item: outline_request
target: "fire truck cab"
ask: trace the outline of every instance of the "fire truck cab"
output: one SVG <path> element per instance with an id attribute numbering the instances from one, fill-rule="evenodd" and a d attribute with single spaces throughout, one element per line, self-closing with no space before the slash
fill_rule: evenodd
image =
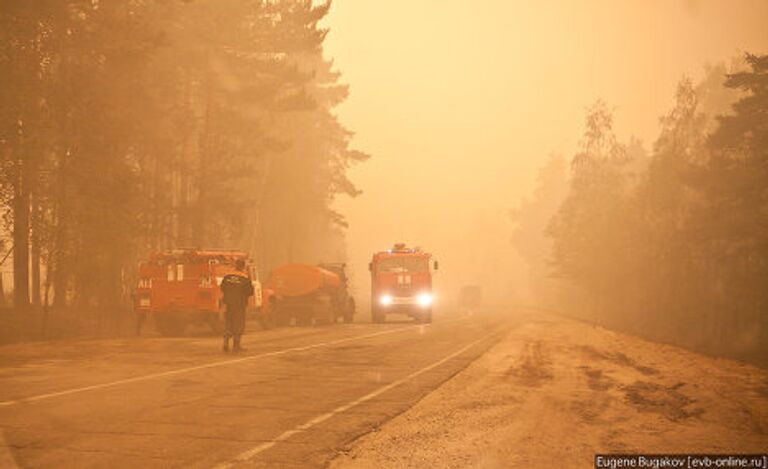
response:
<path id="1" fill-rule="evenodd" d="M 261 306 L 261 285 L 258 279 L 258 273 L 247 253 L 241 251 L 186 249 L 175 249 L 152 254 L 147 261 L 139 264 L 139 280 L 135 295 L 134 306 L 136 313 L 151 316 L 159 333 L 166 336 L 182 335 L 189 324 L 198 323 L 207 323 L 217 334 L 221 329 L 221 319 L 220 315 L 222 294 L 219 286 L 223 277 L 234 270 L 235 261 L 242 258 L 246 263 L 246 268 L 254 285 L 254 295 L 249 300 L 249 311 L 259 311 Z"/>
<path id="2" fill-rule="evenodd" d="M 371 305 L 373 322 L 377 323 L 384 322 L 387 314 L 394 313 L 406 314 L 423 323 L 430 323 L 432 319 L 433 294 L 432 289 L 432 269 L 437 270 L 439 265 L 435 260 L 430 267 L 431 254 L 423 252 L 420 248 L 407 248 L 405 244 L 399 242 L 391 249 L 375 253 L 369 266 L 371 274 Z"/>

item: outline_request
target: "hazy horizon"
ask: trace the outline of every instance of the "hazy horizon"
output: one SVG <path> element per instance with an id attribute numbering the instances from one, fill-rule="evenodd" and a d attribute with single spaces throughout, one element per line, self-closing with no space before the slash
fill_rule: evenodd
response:
<path id="1" fill-rule="evenodd" d="M 601 98 L 615 111 L 615 129 L 621 141 L 637 136 L 649 150 L 658 131 L 658 119 L 672 106 L 675 88 L 682 77 L 701 78 L 706 65 L 727 62 L 745 52 L 764 53 L 768 50 L 768 30 L 760 20 L 768 16 L 768 1 L 589 2 L 581 3 L 563 1 L 523 2 L 492 1 L 482 4 L 462 2 L 396 2 L 336 1 L 323 25 L 331 29 L 325 43 L 325 54 L 342 74 L 341 82 L 350 85 L 350 98 L 336 109 L 341 123 L 355 132 L 353 145 L 374 157 L 350 170 L 350 177 L 364 193 L 356 199 L 339 198 L 335 207 L 349 219 L 348 252 L 360 298 L 366 299 L 368 284 L 366 266 L 372 252 L 399 240 L 419 244 L 436 255 L 447 268 L 438 275 L 438 283 L 448 290 L 469 283 L 485 283 L 495 297 L 505 288 L 521 293 L 520 263 L 509 241 L 512 227 L 507 213 L 531 192 L 537 171 L 552 152 L 570 157 L 576 150 L 582 133 L 585 109 Z"/>

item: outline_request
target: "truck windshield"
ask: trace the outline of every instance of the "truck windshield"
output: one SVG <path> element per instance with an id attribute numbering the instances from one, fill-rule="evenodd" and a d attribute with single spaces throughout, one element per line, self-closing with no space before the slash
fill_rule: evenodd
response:
<path id="1" fill-rule="evenodd" d="M 395 272 L 399 273 L 406 272 L 428 272 L 429 268 L 428 260 L 423 257 L 400 257 L 396 258 L 386 258 L 379 261 L 377 265 L 380 272 Z"/>

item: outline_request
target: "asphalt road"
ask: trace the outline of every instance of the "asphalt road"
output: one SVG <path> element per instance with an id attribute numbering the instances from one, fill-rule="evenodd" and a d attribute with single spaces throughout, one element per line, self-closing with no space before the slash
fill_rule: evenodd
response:
<path id="1" fill-rule="evenodd" d="M 434 324 L 426 326 L 407 321 L 382 324 L 360 323 L 310 328 L 289 328 L 248 333 L 243 340 L 248 352 L 228 356 L 220 352 L 220 339 L 215 337 L 125 339 L 36 343 L 0 347 L 0 467 L 23 467 L 322 467 L 353 439 L 371 431 L 408 408 L 481 355 L 517 322 L 512 314 L 458 313 L 436 314 Z"/>

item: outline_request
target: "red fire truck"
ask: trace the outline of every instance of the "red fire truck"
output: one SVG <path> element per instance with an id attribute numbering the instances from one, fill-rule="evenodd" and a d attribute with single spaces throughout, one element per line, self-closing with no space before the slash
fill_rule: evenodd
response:
<path id="1" fill-rule="evenodd" d="M 139 282 L 136 290 L 134 306 L 136 313 L 145 316 L 152 316 L 157 329 L 162 335 L 171 336 L 181 335 L 190 323 L 207 323 L 216 333 L 221 330 L 221 291 L 219 287 L 222 278 L 234 269 L 235 260 L 242 259 L 246 261 L 246 267 L 254 285 L 254 296 L 249 299 L 249 311 L 259 311 L 261 306 L 261 287 L 255 267 L 246 252 L 225 250 L 175 249 L 152 254 L 147 261 L 139 264 Z"/>
<path id="2" fill-rule="evenodd" d="M 431 254 L 423 252 L 418 248 L 407 248 L 405 244 L 397 243 L 392 249 L 375 253 L 369 266 L 371 274 L 371 290 L 372 294 L 371 303 L 373 322 L 379 323 L 385 320 L 387 313 L 404 313 L 423 323 L 430 323 L 432 319 L 433 294 L 432 289 L 432 274 L 430 268 Z M 432 266 L 434 270 L 438 270 L 438 264 L 435 260 Z"/>

